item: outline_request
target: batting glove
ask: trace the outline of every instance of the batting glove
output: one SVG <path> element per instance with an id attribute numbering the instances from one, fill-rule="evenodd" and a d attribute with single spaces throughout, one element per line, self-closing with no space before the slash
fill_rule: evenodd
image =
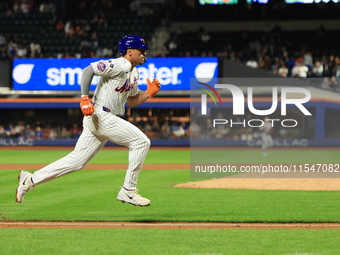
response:
<path id="1" fill-rule="evenodd" d="M 160 82 L 157 79 L 153 79 L 152 83 L 147 77 L 146 82 L 147 80 L 147 86 L 146 95 L 149 97 L 154 97 L 157 93 L 160 90 L 161 86 Z"/>
<path id="2" fill-rule="evenodd" d="M 80 100 L 80 106 L 82 113 L 86 116 L 92 116 L 93 113 L 95 109 L 88 96 L 82 96 Z"/>

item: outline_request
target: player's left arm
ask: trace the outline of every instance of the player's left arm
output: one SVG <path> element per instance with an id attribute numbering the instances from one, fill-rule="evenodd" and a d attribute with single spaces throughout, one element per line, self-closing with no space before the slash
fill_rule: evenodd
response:
<path id="1" fill-rule="evenodd" d="M 152 83 L 148 78 L 146 79 L 147 83 L 147 90 L 143 93 L 139 93 L 132 97 L 130 97 L 127 99 L 127 103 L 130 108 L 135 107 L 145 102 L 148 98 L 153 97 L 157 94 L 161 87 L 161 86 L 158 80 L 157 79 L 153 79 Z"/>
<path id="2" fill-rule="evenodd" d="M 135 95 L 135 96 L 130 97 L 127 99 L 127 103 L 130 108 L 135 107 L 143 103 L 149 98 L 146 94 L 145 91 L 144 93 L 140 93 Z"/>

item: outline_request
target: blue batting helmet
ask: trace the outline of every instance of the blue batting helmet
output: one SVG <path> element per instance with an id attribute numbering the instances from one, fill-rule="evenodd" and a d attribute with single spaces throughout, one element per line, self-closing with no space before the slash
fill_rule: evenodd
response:
<path id="1" fill-rule="evenodd" d="M 126 49 L 132 48 L 137 49 L 147 49 L 145 50 L 151 49 L 145 45 L 145 41 L 142 37 L 134 35 L 129 35 L 124 37 L 123 37 L 118 44 L 119 54 L 122 55 Z"/>

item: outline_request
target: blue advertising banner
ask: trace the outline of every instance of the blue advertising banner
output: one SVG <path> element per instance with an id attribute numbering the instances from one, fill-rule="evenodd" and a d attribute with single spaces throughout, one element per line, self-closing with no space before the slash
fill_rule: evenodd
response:
<path id="1" fill-rule="evenodd" d="M 102 59 L 14 59 L 12 75 L 14 90 L 80 90 L 80 83 L 82 70 L 92 62 L 96 62 Z M 218 59 L 213 57 L 190 57 L 186 58 L 149 58 L 145 64 L 137 67 L 140 74 L 140 79 L 138 84 L 140 89 L 146 90 L 146 78 L 152 79 L 155 78 L 159 80 L 162 85 L 162 90 L 190 90 L 190 78 L 204 79 L 205 82 L 210 79 L 218 77 Z M 95 90 L 96 85 L 100 77 L 94 76 L 90 90 Z"/>

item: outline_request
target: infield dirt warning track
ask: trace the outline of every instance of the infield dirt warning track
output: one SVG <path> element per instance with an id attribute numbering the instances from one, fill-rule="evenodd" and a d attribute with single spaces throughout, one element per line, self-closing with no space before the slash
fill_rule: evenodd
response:
<path id="1" fill-rule="evenodd" d="M 149 223 L 135 222 L 0 222 L 0 228 L 69 228 L 78 229 L 101 228 L 114 228 L 125 229 L 129 228 L 148 229 L 340 229 L 340 223 L 286 223 L 288 224 L 280 223 L 216 223 L 174 222 Z"/>

